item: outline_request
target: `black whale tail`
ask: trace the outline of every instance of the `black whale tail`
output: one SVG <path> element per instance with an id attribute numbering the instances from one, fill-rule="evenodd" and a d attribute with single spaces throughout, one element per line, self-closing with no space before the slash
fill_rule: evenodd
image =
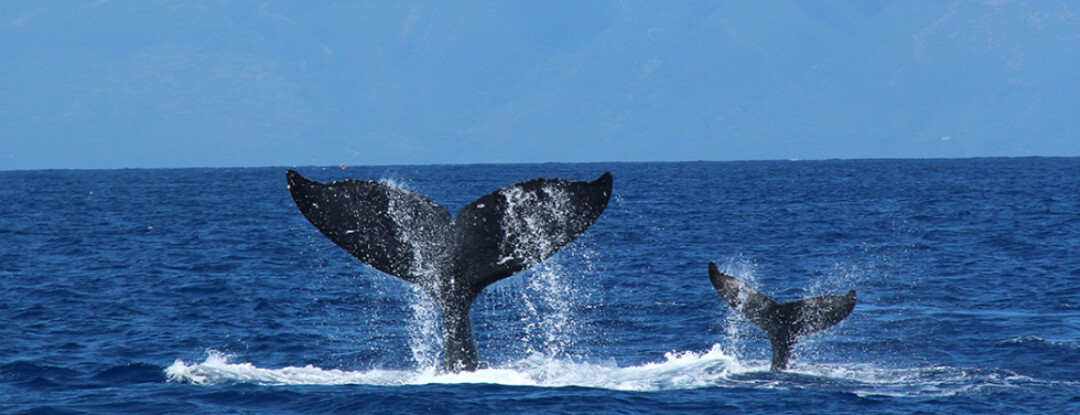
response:
<path id="1" fill-rule="evenodd" d="M 826 329 L 840 322 L 852 312 L 856 303 L 856 293 L 854 289 L 842 296 L 818 296 L 781 304 L 766 296 L 742 281 L 719 271 L 715 264 L 710 262 L 709 273 L 712 284 L 729 305 L 766 333 L 770 340 L 773 352 L 771 370 L 776 371 L 786 370 L 794 346 L 801 337 Z"/>
<path id="2" fill-rule="evenodd" d="M 327 183 L 308 180 L 290 169 L 287 176 L 290 191 L 300 211 L 316 228 L 341 248 L 375 269 L 419 285 L 435 300 L 443 314 L 446 368 L 452 371 L 476 370 L 478 361 L 469 315 L 471 304 L 486 286 L 541 262 L 585 232 L 601 215 L 611 195 L 612 177 L 609 172 L 592 182 L 569 181 L 558 179 L 537 179 L 508 186 L 484 196 L 461 209 L 455 218 L 444 208 L 422 195 L 382 182 L 349 180 Z"/>

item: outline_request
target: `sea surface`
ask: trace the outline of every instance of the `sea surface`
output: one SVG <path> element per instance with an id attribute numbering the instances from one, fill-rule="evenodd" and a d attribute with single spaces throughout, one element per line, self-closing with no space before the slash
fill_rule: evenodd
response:
<path id="1" fill-rule="evenodd" d="M 636 163 L 347 167 L 290 167 L 315 180 L 377 179 L 426 195 L 453 213 L 475 199 L 512 183 L 540 177 L 592 180 L 609 171 L 614 175 L 614 193 L 605 213 L 584 235 L 546 262 L 487 288 L 472 310 L 483 369 L 473 373 L 442 372 L 438 311 L 421 290 L 359 262 L 329 241 L 305 220 L 291 199 L 285 180 L 286 168 L 0 171 L 0 413 L 73 414 L 423 413 L 427 414 L 836 413 L 1080 414 L 1080 158 Z M 711 261 L 779 301 L 858 290 L 858 305 L 846 321 L 800 342 L 789 372 L 769 372 L 770 346 L 764 334 L 728 307 L 710 284 L 706 265 Z"/>

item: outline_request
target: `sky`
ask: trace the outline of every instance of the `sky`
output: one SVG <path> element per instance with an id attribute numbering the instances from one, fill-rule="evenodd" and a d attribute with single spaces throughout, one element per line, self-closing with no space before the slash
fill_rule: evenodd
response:
<path id="1" fill-rule="evenodd" d="M 1016 1 L 696 1 L 662 2 L 622 0 L 521 2 L 499 1 L 228 1 L 166 0 L 0 1 L 0 170 L 276 166 L 871 158 L 941 158 L 1007 156 L 1080 156 L 1080 5 L 1074 0 Z"/>

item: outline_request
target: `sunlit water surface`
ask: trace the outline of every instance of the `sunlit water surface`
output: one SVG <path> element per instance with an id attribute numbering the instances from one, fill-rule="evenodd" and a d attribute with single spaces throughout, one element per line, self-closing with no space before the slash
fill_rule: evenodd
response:
<path id="1" fill-rule="evenodd" d="M 320 235 L 295 208 L 285 184 L 285 168 L 0 172 L 0 337 L 0 413 L 635 413 L 751 411 L 755 413 L 1076 413 L 1080 408 L 1080 159 L 1022 159 L 727 162 L 298 168 L 313 180 L 383 180 L 425 195 L 454 212 L 478 197 L 515 182 L 546 176 L 589 181 L 610 170 L 615 178 L 613 198 L 595 227 L 547 262 L 487 288 L 472 311 L 483 367 L 475 373 L 443 373 L 438 310 L 420 289 L 363 265 Z M 707 280 L 709 260 L 781 301 L 857 289 L 860 301 L 849 319 L 800 343 L 790 372 L 769 373 L 769 345 L 763 333 L 729 310 Z"/>

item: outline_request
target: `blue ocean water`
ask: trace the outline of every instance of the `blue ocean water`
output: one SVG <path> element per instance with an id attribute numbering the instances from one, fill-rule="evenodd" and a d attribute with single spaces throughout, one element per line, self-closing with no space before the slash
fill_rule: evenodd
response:
<path id="1" fill-rule="evenodd" d="M 722 413 L 1077 413 L 1080 409 L 1080 158 L 1007 159 L 635 163 L 297 168 L 304 176 L 323 181 L 351 178 L 388 181 L 425 195 L 454 212 L 480 196 L 515 182 L 546 176 L 589 181 L 609 170 L 615 177 L 613 197 L 601 219 L 578 240 L 540 266 L 488 287 L 472 311 L 484 368 L 474 373 L 441 373 L 437 311 L 421 291 L 358 262 L 317 232 L 295 208 L 285 184 L 285 168 L 55 171 L 0 171 L 0 413 Z M 860 301 L 848 320 L 800 342 L 790 372 L 769 373 L 770 348 L 764 334 L 727 308 L 707 279 L 710 260 L 780 301 L 857 289 Z"/>

